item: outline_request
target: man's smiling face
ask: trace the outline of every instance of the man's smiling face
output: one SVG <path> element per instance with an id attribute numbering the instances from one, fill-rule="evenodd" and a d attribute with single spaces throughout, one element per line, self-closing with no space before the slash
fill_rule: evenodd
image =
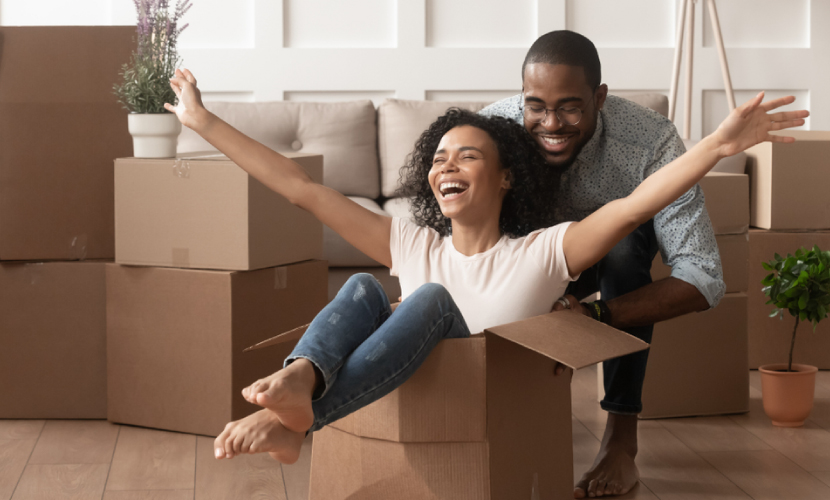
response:
<path id="1" fill-rule="evenodd" d="M 541 147 L 548 163 L 561 168 L 566 168 L 571 165 L 583 147 L 592 138 L 597 122 L 598 112 L 604 104 L 607 93 L 607 86 L 601 85 L 595 89 L 588 85 L 583 67 L 560 64 L 535 63 L 526 65 L 523 80 L 524 105 L 547 109 L 578 108 L 581 112 L 581 120 L 575 125 L 560 122 L 552 111 L 548 111 L 545 119 L 540 123 L 533 123 L 524 117 L 524 126 Z"/>

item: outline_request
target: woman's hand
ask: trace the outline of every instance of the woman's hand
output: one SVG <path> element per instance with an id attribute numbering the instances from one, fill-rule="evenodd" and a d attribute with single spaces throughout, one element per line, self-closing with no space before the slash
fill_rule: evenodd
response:
<path id="1" fill-rule="evenodd" d="M 773 135 L 769 132 L 804 125 L 804 119 L 810 114 L 806 110 L 772 113 L 768 112 L 783 106 L 788 105 L 795 101 L 795 97 L 789 96 L 762 103 L 765 92 L 761 92 L 754 98 L 732 111 L 712 135 L 719 145 L 719 151 L 723 157 L 735 154 L 764 141 L 790 143 L 796 140 L 791 137 Z"/>
<path id="2" fill-rule="evenodd" d="M 165 109 L 176 114 L 182 124 L 198 132 L 200 127 L 206 123 L 209 113 L 205 108 L 201 99 L 201 94 L 196 85 L 196 80 L 192 73 L 186 69 L 176 69 L 174 78 L 170 78 L 170 84 L 178 99 L 178 104 L 174 106 L 168 103 L 164 104 Z"/>

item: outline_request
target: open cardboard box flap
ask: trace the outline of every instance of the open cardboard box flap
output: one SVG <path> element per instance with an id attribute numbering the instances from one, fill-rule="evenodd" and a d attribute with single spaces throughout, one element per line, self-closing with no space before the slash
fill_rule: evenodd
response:
<path id="1" fill-rule="evenodd" d="M 533 351 L 576 370 L 613 358 L 648 349 L 648 344 L 624 332 L 581 315 L 556 312 L 486 329 L 485 334 L 497 336 Z M 245 349 L 246 352 L 299 339 L 310 325 L 304 325 L 266 340 Z"/>

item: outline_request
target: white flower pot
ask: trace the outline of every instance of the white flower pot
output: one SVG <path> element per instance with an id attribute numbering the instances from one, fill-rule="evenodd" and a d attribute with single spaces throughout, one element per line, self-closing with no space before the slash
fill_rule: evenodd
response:
<path id="1" fill-rule="evenodd" d="M 128 129 L 133 138 L 134 156 L 140 158 L 168 158 L 176 156 L 177 138 L 181 131 L 181 124 L 175 114 L 170 113 L 148 114 L 130 113 L 128 117 Z"/>

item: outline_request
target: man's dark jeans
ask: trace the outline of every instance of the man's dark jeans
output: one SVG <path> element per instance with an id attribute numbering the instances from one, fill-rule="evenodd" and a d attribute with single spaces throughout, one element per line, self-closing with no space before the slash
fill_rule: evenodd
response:
<path id="1" fill-rule="evenodd" d="M 596 265 L 582 273 L 580 279 L 569 287 L 568 292 L 581 299 L 600 290 L 602 300 L 608 301 L 652 283 L 650 271 L 652 262 L 658 250 L 658 246 L 652 220 L 639 227 L 620 242 Z M 601 403 L 603 409 L 610 412 L 622 414 L 639 414 L 642 410 L 641 396 L 649 350 L 646 350 L 603 362 L 605 396 Z M 653 325 L 626 328 L 624 331 L 648 343 L 652 340 Z"/>

